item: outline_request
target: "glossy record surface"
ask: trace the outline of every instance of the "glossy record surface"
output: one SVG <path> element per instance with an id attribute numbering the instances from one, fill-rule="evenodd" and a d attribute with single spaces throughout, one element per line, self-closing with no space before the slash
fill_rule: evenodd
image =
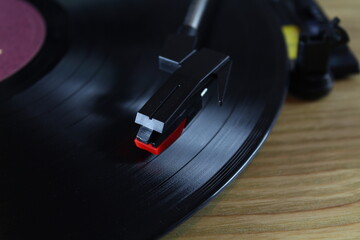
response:
<path id="1" fill-rule="evenodd" d="M 163 0 L 145 1 L 119 1 L 59 0 L 54 2 L 63 9 L 66 14 L 68 49 L 55 67 L 24 89 L 1 99 L 0 104 L 0 239 L 37 239 L 45 237 L 49 239 L 147 239 L 161 236 L 181 221 L 213 196 L 240 171 L 253 156 L 267 135 L 282 103 L 286 87 L 286 60 L 284 44 L 271 11 L 265 1 L 245 1 L 225 0 L 221 2 L 212 30 L 208 37 L 207 47 L 230 55 L 234 63 L 227 93 L 222 108 L 217 105 L 216 86 L 209 90 L 203 109 L 181 136 L 169 149 L 157 157 L 137 149 L 132 142 L 139 127 L 134 123 L 136 113 L 168 76 L 158 70 L 157 56 L 167 35 L 176 31 L 185 15 L 189 1 L 172 2 Z M 0 85 L 0 91 L 7 91 L 8 85 Z"/>

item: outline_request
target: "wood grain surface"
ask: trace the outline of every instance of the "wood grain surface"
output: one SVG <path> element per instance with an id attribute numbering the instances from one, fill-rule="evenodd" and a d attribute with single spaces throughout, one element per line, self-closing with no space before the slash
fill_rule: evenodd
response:
<path id="1" fill-rule="evenodd" d="M 278 122 L 268 140 L 260 152 L 243 174 L 242 174 L 215 199 L 195 215 L 164 238 L 177 240 L 188 239 L 210 240 L 215 239 L 261 239 L 265 240 L 284 239 L 288 240 L 311 239 L 349 239 L 360 240 L 360 75 L 351 77 L 336 82 L 335 88 L 331 95 L 317 102 L 304 102 L 288 97 Z M 360 58 L 360 0 L 322 0 L 319 1 L 330 17 L 339 16 L 342 20 L 342 24 L 348 31 L 352 39 L 351 46 L 356 55 Z"/>

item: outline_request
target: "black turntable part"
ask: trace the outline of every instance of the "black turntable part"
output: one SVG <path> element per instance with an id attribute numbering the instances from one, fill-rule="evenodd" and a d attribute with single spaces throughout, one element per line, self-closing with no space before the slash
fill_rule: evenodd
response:
<path id="1" fill-rule="evenodd" d="M 47 28 L 46 39 L 40 51 L 32 60 L 29 64 L 15 74 L 10 77 L 0 84 L 0 100 L 8 99 L 31 86 L 35 82 L 42 77 L 57 64 L 64 55 L 68 44 L 67 21 L 66 13 L 55 3 L 51 1 L 46 1 L 32 0 L 30 2 L 42 15 L 46 22 Z"/>
<path id="2" fill-rule="evenodd" d="M 319 54 L 326 58 L 326 60 L 329 70 L 320 74 L 318 73 L 310 75 L 307 69 L 304 73 L 298 70 L 292 74 L 296 78 L 292 84 L 291 88 L 291 92 L 300 97 L 308 99 L 316 99 L 325 95 L 331 90 L 334 78 L 340 78 L 352 74 L 360 73 L 359 63 L 347 45 L 347 41 L 343 41 L 336 46 L 332 46 L 328 51 L 330 53 L 319 53 L 314 50 L 314 58 Z M 324 26 L 332 24 L 327 17 L 318 4 L 313 0 L 298 1 L 294 0 L 286 1 L 280 0 L 272 0 L 272 4 L 279 18 L 282 25 L 288 25 L 290 24 L 299 26 L 303 35 L 313 36 L 319 36 L 323 30 Z M 340 26 L 336 26 L 336 30 L 343 36 L 347 38 L 347 33 Z M 301 59 L 297 61 L 302 65 L 307 64 L 301 62 Z M 300 45 L 298 50 L 302 51 L 303 49 Z M 301 80 L 299 75 L 302 75 L 303 81 Z"/>
<path id="3" fill-rule="evenodd" d="M 271 0 L 272 4 L 280 20 L 281 25 L 296 25 L 300 27 L 301 31 L 316 35 L 319 34 L 322 24 L 328 24 L 329 20 L 324 12 L 318 4 L 313 0 L 298 1 L 296 0 Z M 340 78 L 350 74 L 355 74 L 360 72 L 358 60 L 356 59 L 354 55 L 346 44 L 343 44 L 333 49 L 329 57 L 329 63 L 331 71 L 336 78 Z"/>
<path id="4" fill-rule="evenodd" d="M 166 41 L 165 45 L 159 57 L 159 65 L 161 70 L 172 74 L 167 81 L 138 112 L 136 117 L 135 122 L 141 126 L 135 139 L 135 145 L 139 148 L 147 151 L 153 154 L 158 155 L 168 148 L 181 134 L 185 126 L 189 124 L 202 107 L 202 97 L 206 94 L 208 85 L 215 79 L 218 83 L 219 104 L 222 104 L 225 90 L 231 69 L 231 62 L 229 57 L 219 53 L 205 49 L 199 50 L 198 39 L 202 37 L 200 29 L 204 29 L 205 17 L 210 12 L 209 8 L 214 6 L 210 0 L 193 0 L 190 6 L 184 22 L 179 31 L 176 35 L 171 35 Z"/>
<path id="5" fill-rule="evenodd" d="M 147 10 L 138 17 L 134 1 L 77 1 L 63 0 L 58 2 L 70 16 L 70 32 L 82 32 L 72 37 L 69 48 L 60 64 L 55 69 L 61 75 L 40 79 L 37 84 L 16 95 L 16 100 L 0 102 L 4 114 L 1 119 L 0 134 L 0 181 L 2 194 L 0 200 L 0 221 L 6 223 L 0 231 L 1 239 L 148 239 L 162 235 L 216 193 L 249 161 L 248 156 L 252 156 L 268 133 L 270 124 L 274 120 L 286 91 L 286 58 L 282 39 L 268 5 L 261 0 L 242 2 L 230 0 L 224 1 L 206 47 L 233 55 L 234 63 L 226 104 L 219 108 L 216 94 L 210 94 L 211 98 L 184 133 L 183 137 L 162 154 L 156 158 L 136 149 L 129 139 L 137 133 L 132 124 L 128 124 L 135 116 L 137 110 L 167 78 L 157 72 L 156 55 L 167 33 L 178 26 L 189 2 L 141 1 L 141 6 Z M 233 32 L 230 27 L 233 22 L 244 22 L 256 17 L 256 21 L 242 27 L 249 37 Z M 148 42 L 142 45 L 133 25 L 146 26 L 141 34 Z M 114 17 L 120 17 L 125 27 L 110 24 Z M 32 116 L 31 108 L 36 109 L 41 107 L 42 117 Z M 63 67 L 76 65 L 74 74 L 67 78 L 61 78 L 75 69 Z M 167 15 L 173 15 L 165 25 L 158 24 Z M 89 58 L 81 54 L 75 58 L 80 48 L 83 53 L 90 49 Z M 64 84 L 61 80 L 67 83 L 67 92 L 65 86 L 57 92 L 56 84 Z M 90 24 L 92 28 L 80 25 L 74 19 Z M 53 111 L 45 110 L 53 104 L 60 106 Z M 250 68 L 255 65 L 263 70 L 255 72 Z M 100 35 L 87 39 L 94 31 Z M 242 145 L 247 151 L 236 153 Z M 14 121 L 18 123 L 11 128 L 6 127 Z M 168 12 L 161 11 L 161 6 L 167 6 Z M 196 191 L 196 201 L 190 198 Z M 122 29 L 121 35 L 114 29 Z M 86 67 L 91 73 L 84 74 Z M 32 134 L 21 135 L 25 131 Z M 53 75 L 53 70 L 47 76 Z"/>
<path id="6" fill-rule="evenodd" d="M 159 58 L 159 68 L 166 72 L 172 73 L 177 70 L 186 59 L 190 57 L 201 44 L 204 40 L 206 34 L 206 30 L 210 28 L 211 21 L 209 21 L 212 12 L 215 5 L 215 0 L 192 0 L 185 18 L 183 23 L 178 30 L 176 34 L 169 35 L 166 40 L 163 48 L 160 53 Z"/>
<path id="7" fill-rule="evenodd" d="M 189 59 L 185 61 L 179 69 L 173 73 L 167 81 L 150 99 L 139 111 L 137 114 L 135 122 L 141 126 L 136 138 L 135 142 L 138 147 L 149 151 L 157 155 L 163 151 L 170 145 L 180 136 L 182 129 L 178 129 L 179 124 L 184 122 L 189 123 L 202 107 L 202 91 L 208 87 L 213 81 L 217 81 L 218 88 L 222 89 L 218 96 L 219 102 L 223 100 L 225 88 L 228 81 L 231 64 L 230 57 L 207 49 L 203 49 L 193 54 Z M 180 134 L 173 135 L 175 128 Z"/>
<path id="8" fill-rule="evenodd" d="M 333 50 L 331 56 L 329 60 L 330 67 L 336 79 L 344 78 L 350 74 L 356 74 L 360 73 L 360 66 L 358 61 L 355 56 L 351 51 L 349 47 L 345 45 L 337 47 Z"/>
<path id="9" fill-rule="evenodd" d="M 196 31 L 196 35 L 199 32 L 202 26 L 200 25 L 205 24 L 206 19 L 205 18 L 206 14 L 211 10 L 209 8 L 211 7 L 212 3 L 215 0 L 195 0 L 191 2 L 189 9 L 185 18 L 183 26 L 186 27 L 190 28 Z M 191 34 L 194 31 L 190 30 L 191 33 L 189 35 L 193 35 Z"/>
<path id="10" fill-rule="evenodd" d="M 332 90 L 333 84 L 335 79 L 331 70 L 329 62 L 330 56 L 333 50 L 340 46 L 345 45 L 349 40 L 347 33 L 339 26 L 340 20 L 336 18 L 327 24 L 323 24 L 319 29 L 317 34 L 307 32 L 303 32 L 300 37 L 299 52 L 294 71 L 293 69 L 290 85 L 290 91 L 295 95 L 307 99 L 317 99 L 326 95 Z"/>

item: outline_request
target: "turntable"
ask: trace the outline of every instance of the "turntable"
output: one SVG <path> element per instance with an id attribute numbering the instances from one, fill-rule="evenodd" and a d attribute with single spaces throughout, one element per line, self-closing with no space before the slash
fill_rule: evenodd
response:
<path id="1" fill-rule="evenodd" d="M 338 19 L 329 20 L 313 1 L 217 1 L 205 0 L 183 1 L 176 2 L 160 0 L 149 1 L 41 0 L 3 0 L 0 4 L 0 35 L 0 74 L 0 235 L 2 239 L 148 239 L 161 237 L 206 204 L 246 168 L 268 136 L 277 118 L 289 88 L 295 96 L 310 99 L 322 98 L 332 90 L 334 78 L 359 72 L 357 61 L 347 45 L 349 38 Z"/>

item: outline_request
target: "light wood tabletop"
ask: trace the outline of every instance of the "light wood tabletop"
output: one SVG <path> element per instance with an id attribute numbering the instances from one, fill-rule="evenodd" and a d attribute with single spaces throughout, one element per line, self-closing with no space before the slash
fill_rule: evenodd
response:
<path id="1" fill-rule="evenodd" d="M 279 119 L 272 133 L 260 152 L 246 170 L 227 188 L 204 208 L 164 238 L 177 240 L 188 239 L 210 240 L 215 239 L 260 239 L 265 240 L 284 239 L 288 240 L 311 239 L 349 239 L 360 240 L 360 74 L 336 82 L 334 90 L 328 97 L 316 102 L 304 102 L 288 97 Z M 360 0 L 321 0 L 319 2 L 330 17 L 339 16 L 342 20 L 342 25 L 349 33 L 352 40 L 350 45 L 356 55 L 360 58 Z"/>

